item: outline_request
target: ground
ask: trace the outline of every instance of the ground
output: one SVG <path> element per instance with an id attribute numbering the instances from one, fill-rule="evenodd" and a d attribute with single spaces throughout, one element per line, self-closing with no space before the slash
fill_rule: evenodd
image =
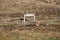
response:
<path id="1" fill-rule="evenodd" d="M 0 40 L 60 40 L 60 0 L 52 0 L 50 1 L 50 0 L 48 0 L 46 1 L 46 0 L 19 0 L 17 1 L 17 0 L 0 0 Z M 23 19 L 24 16 L 23 16 L 25 13 L 34 13 L 36 17 L 35 16 L 36 20 L 38 20 L 40 23 L 38 23 L 39 24 L 39 26 L 35 25 L 37 23 L 33 22 L 31 23 L 31 20 L 30 19 L 32 18 L 27 18 L 26 21 L 28 21 L 28 23 L 25 23 L 25 24 L 23 22 L 24 19 Z M 30 20 L 30 23 L 29 20 Z M 47 25 L 47 24 L 49 24 Z"/>

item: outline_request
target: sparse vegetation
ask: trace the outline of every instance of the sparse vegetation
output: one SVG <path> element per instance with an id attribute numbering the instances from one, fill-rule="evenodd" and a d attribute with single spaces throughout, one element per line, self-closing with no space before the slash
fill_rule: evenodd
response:
<path id="1" fill-rule="evenodd" d="M 60 0 L 0 0 L 0 40 L 60 40 Z M 25 25 L 22 23 L 24 19 L 22 18 L 25 16 L 22 16 L 26 13 L 35 13 L 36 17 L 36 21 L 32 23 L 24 23 L 27 25 Z M 46 18 L 47 15 L 48 18 Z M 26 19 L 27 20 L 29 21 L 30 20 Z"/>

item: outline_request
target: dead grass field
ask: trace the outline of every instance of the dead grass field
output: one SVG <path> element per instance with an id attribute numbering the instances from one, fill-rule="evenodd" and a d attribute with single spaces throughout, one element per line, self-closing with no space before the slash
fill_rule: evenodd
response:
<path id="1" fill-rule="evenodd" d="M 46 0 L 48 1 L 44 0 L 0 0 L 0 40 L 60 40 L 60 0 Z M 38 20 L 42 23 L 41 24 L 40 23 L 38 27 L 33 23 L 28 24 L 28 23 L 25 25 L 22 24 L 23 19 L 22 21 L 23 18 L 23 15 L 26 13 L 35 13 L 36 17 L 36 20 Z M 46 15 L 48 18 L 48 19 L 46 19 Z M 50 24 L 48 26 L 45 24 Z M 26 20 L 28 20 L 27 18 Z M 47 22 L 45 21 L 47 20 Z"/>
<path id="2" fill-rule="evenodd" d="M 26 30 L 21 30 L 15 29 L 11 31 L 9 29 L 7 30 L 3 29 L 3 27 L 1 27 L 0 30 L 0 40 L 60 40 L 60 32 L 56 31 L 46 31 L 42 32 L 41 30 L 38 32 L 37 32 L 33 30 L 28 30 L 24 29 Z"/>

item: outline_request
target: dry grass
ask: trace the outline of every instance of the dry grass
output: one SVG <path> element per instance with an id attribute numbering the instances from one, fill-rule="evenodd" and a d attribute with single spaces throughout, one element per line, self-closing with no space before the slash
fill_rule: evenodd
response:
<path id="1" fill-rule="evenodd" d="M 56 5 L 56 3 L 60 0 L 56 0 L 56 2 L 54 2 L 54 0 L 51 2 L 53 3 L 45 3 L 46 0 L 41 1 L 43 0 L 38 1 L 40 0 L 31 0 L 33 1 L 27 0 L 17 0 L 19 1 L 15 0 L 0 0 L 0 13 L 14 13 L 18 12 L 23 13 L 30 12 L 39 13 L 43 13 L 41 12 L 45 13 L 46 11 L 49 12 L 50 12 L 50 8 L 51 9 L 53 13 L 55 10 L 58 10 L 59 7 L 60 9 L 59 5 Z M 49 11 L 47 11 L 48 8 Z M 43 1 L 44 1 L 44 2 L 43 3 Z M 45 10 L 45 9 L 46 9 L 47 10 Z M 54 10 L 54 11 L 53 12 L 53 10 Z M 57 12 L 58 11 L 56 11 L 56 12 Z M 55 9 L 55 8 L 56 8 L 56 9 Z"/>
<path id="2" fill-rule="evenodd" d="M 50 0 L 52 1 L 48 0 L 50 1 L 42 0 L 17 0 L 19 1 L 15 0 L 0 0 L 0 40 L 60 40 L 60 31 L 59 33 L 60 29 L 60 0 Z M 43 23 L 41 25 L 39 22 L 35 23 L 39 25 L 36 26 L 39 26 L 37 27 L 33 24 L 29 25 L 25 25 L 19 26 L 22 24 L 18 24 L 18 22 L 21 23 L 22 19 L 21 21 L 21 16 L 22 18 L 24 13 L 35 13 L 36 15 L 36 19 L 40 21 L 41 22 Z M 46 20 L 45 16 L 49 17 L 48 18 L 48 22 L 44 21 Z M 50 24 L 49 25 L 47 28 L 46 23 Z M 11 19 L 16 17 L 16 18 L 20 18 L 18 19 Z M 10 21 L 11 23 L 12 24 L 9 23 Z"/>
<path id="3" fill-rule="evenodd" d="M 43 32 L 39 31 L 40 32 L 35 32 L 32 30 L 28 31 L 30 30 L 23 30 L 19 31 L 18 29 L 12 30 L 14 31 L 10 31 L 6 30 L 8 31 L 7 33 L 4 29 L 3 31 L 1 27 L 0 30 L 1 28 L 0 33 L 0 40 L 60 40 L 60 32 L 54 31 L 56 32 L 51 31 L 47 32 Z"/>

